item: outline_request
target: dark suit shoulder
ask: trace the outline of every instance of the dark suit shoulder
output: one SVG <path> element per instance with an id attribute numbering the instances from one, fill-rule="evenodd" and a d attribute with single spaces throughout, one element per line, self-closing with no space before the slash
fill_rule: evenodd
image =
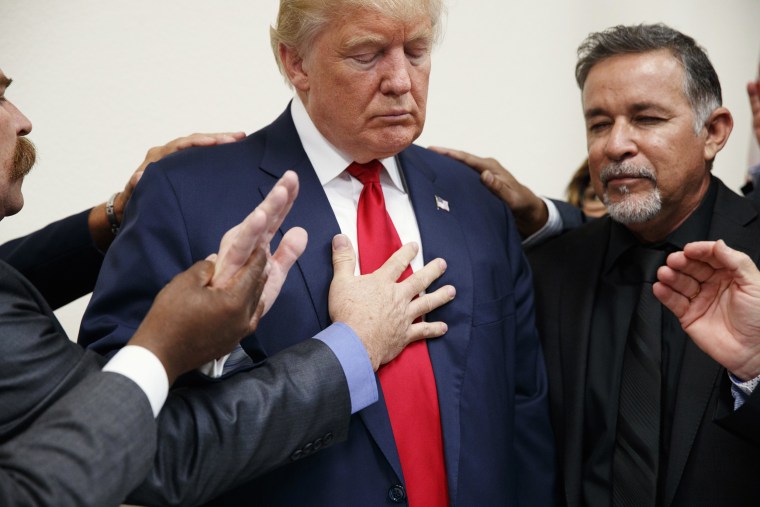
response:
<path id="1" fill-rule="evenodd" d="M 566 233 L 551 239 L 534 247 L 527 249 L 526 254 L 533 265 L 551 265 L 562 263 L 563 259 L 581 257 L 592 248 L 603 248 L 610 229 L 611 218 L 604 217 L 585 224 Z"/>
<path id="2" fill-rule="evenodd" d="M 449 181 L 474 185 L 485 188 L 480 182 L 478 173 L 468 166 L 450 157 L 416 145 L 412 145 L 401 153 L 403 163 L 403 158 L 407 157 L 414 162 L 421 165 L 431 172 L 437 180 Z"/>

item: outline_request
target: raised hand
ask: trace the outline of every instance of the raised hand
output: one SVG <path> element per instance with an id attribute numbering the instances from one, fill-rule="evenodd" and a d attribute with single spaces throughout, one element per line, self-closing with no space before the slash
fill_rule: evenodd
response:
<path id="1" fill-rule="evenodd" d="M 287 231 L 274 254 L 270 254 L 270 241 L 281 225 L 297 196 L 299 186 L 297 174 L 292 171 L 287 171 L 257 208 L 239 224 L 226 232 L 221 241 L 212 285 L 221 286 L 243 266 L 253 250 L 259 246 L 266 252 L 269 264 L 268 279 L 261 296 L 261 312 L 257 317 L 263 316 L 271 307 L 285 282 L 289 270 L 306 248 L 308 236 L 305 230 L 297 226 Z"/>
<path id="2" fill-rule="evenodd" d="M 747 255 L 730 248 L 723 241 L 711 242 L 697 242 L 686 245 L 683 252 L 677 252 L 668 256 L 667 265 L 658 269 L 659 282 L 654 285 L 654 295 L 676 315 L 684 329 L 700 348 L 739 378 L 745 381 L 760 376 L 760 271 Z"/>

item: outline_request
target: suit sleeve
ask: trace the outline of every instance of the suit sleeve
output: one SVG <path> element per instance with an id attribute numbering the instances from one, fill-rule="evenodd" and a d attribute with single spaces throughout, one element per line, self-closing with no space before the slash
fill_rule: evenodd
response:
<path id="1" fill-rule="evenodd" d="M 92 349 L 103 355 L 111 355 L 129 341 L 149 309 L 155 296 L 175 275 L 189 267 L 194 261 L 188 244 L 184 218 L 178 204 L 174 191 L 162 170 L 147 170 L 143 176 L 127 206 L 121 230 L 106 256 L 92 297 L 83 318 L 78 341 L 81 345 Z M 212 252 L 206 252 L 202 258 Z"/>
<path id="2" fill-rule="evenodd" d="M 27 278 L 45 298 L 50 306 L 55 309 L 91 292 L 95 284 L 104 256 L 93 243 L 88 226 L 89 209 L 53 223 L 35 232 L 0 245 L 0 258 L 12 266 Z"/>
<path id="3" fill-rule="evenodd" d="M 0 262 L 0 349 L 3 369 L 0 395 L 0 505 L 56 505 L 88 506 L 117 505 L 147 472 L 152 458 L 155 435 L 153 418 L 148 401 L 136 385 L 125 377 L 100 372 L 100 363 L 93 353 L 86 353 L 68 339 L 45 302 L 35 289 L 14 270 Z"/>
<path id="4" fill-rule="evenodd" d="M 756 445 L 760 445 L 760 432 L 758 432 L 758 426 L 760 423 L 760 389 L 756 388 L 752 394 L 746 400 L 739 409 L 733 410 L 733 398 L 727 395 L 719 403 L 715 414 L 716 422 L 724 428 L 740 437 L 749 441 Z M 722 371 L 721 378 L 723 385 L 721 391 L 727 393 L 730 389 L 730 381 L 726 373 Z"/>
<path id="5" fill-rule="evenodd" d="M 520 247 L 520 241 L 515 228 L 511 223 L 508 240 L 510 268 L 514 276 L 517 311 L 517 337 L 515 366 L 516 410 L 514 443 L 518 464 L 518 495 L 519 505 L 553 505 L 555 500 L 555 479 L 556 461 L 554 449 L 554 439 L 550 420 L 548 396 L 548 383 L 544 360 L 535 323 L 535 309 L 531 271 L 526 258 Z"/>
<path id="6" fill-rule="evenodd" d="M 155 450 L 155 425 L 150 407 L 145 396 L 133 382 L 121 375 L 103 372 L 89 376 L 47 409 L 42 416 L 23 432 L 0 447 L 0 505 L 110 506 L 118 504 L 146 473 Z"/>
<path id="7" fill-rule="evenodd" d="M 281 465 L 306 457 L 310 454 L 347 438 L 350 415 L 350 403 L 346 381 L 337 358 L 325 344 L 318 340 L 306 340 L 272 357 L 252 371 L 240 373 L 215 384 L 173 390 L 159 417 L 159 445 L 153 469 L 141 486 L 130 495 L 128 502 L 153 505 L 196 505 Z"/>

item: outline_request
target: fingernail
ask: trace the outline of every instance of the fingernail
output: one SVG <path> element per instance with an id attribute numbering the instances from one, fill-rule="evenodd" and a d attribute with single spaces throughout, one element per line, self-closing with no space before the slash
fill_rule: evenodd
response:
<path id="1" fill-rule="evenodd" d="M 456 290 L 453 286 L 449 286 L 447 292 L 449 299 L 453 299 L 456 295 Z"/>
<path id="2" fill-rule="evenodd" d="M 339 234 L 334 237 L 332 243 L 333 249 L 338 251 L 347 249 L 349 246 L 347 235 Z"/>
<path id="3" fill-rule="evenodd" d="M 446 333 L 448 331 L 448 327 L 445 323 L 441 323 L 440 328 L 440 333 L 441 335 Z"/>
<path id="4" fill-rule="evenodd" d="M 439 264 L 441 271 L 445 271 L 447 268 L 447 264 L 445 260 L 443 259 L 439 259 Z"/>

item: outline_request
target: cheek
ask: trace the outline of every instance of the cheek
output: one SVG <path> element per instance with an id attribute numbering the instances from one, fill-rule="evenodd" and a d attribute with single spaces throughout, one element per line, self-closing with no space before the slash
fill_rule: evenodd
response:
<path id="1" fill-rule="evenodd" d="M 23 206 L 24 200 L 21 190 L 23 178 L 13 182 L 9 182 L 9 176 L 5 170 L 0 181 L 0 219 L 13 215 L 19 211 Z"/>

